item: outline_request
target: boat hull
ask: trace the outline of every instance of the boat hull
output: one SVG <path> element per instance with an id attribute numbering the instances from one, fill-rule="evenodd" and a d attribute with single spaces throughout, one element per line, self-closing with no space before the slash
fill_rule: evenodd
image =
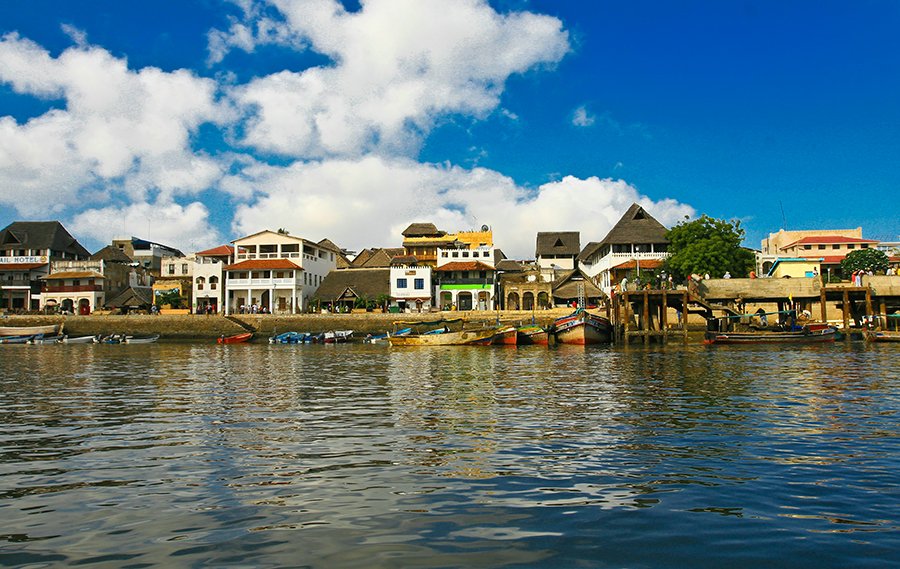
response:
<path id="1" fill-rule="evenodd" d="M 232 344 L 243 343 L 247 342 L 252 338 L 253 334 L 251 333 L 244 333 L 226 337 L 223 336 L 217 339 L 217 343 L 222 344 Z"/>
<path id="2" fill-rule="evenodd" d="M 547 345 L 549 341 L 549 335 L 546 329 L 536 325 L 522 327 L 517 330 L 517 343 L 521 345 Z"/>
<path id="3" fill-rule="evenodd" d="M 33 336 L 41 334 L 48 336 L 56 335 L 59 327 L 58 325 L 45 325 L 41 326 L 18 327 L 14 326 L 0 326 L 0 337 L 19 336 Z"/>
<path id="4" fill-rule="evenodd" d="M 603 344 L 610 343 L 612 339 L 612 326 L 608 319 L 587 313 L 583 311 L 578 311 L 573 314 L 556 320 L 554 326 L 556 341 L 562 344 L 586 345 Z"/>
<path id="5" fill-rule="evenodd" d="M 816 330 L 807 330 L 796 332 L 754 332 L 732 333 L 720 333 L 707 337 L 704 343 L 713 344 L 744 345 L 759 344 L 804 344 L 834 342 L 837 336 L 834 327 Z"/>
<path id="6" fill-rule="evenodd" d="M 515 327 L 509 327 L 497 330 L 492 338 L 491 343 L 495 345 L 517 345 L 517 331 Z"/>
<path id="7" fill-rule="evenodd" d="M 391 346 L 435 346 L 458 345 L 476 345 L 491 341 L 496 332 L 493 328 L 482 330 L 451 332 L 446 332 L 438 334 L 425 334 L 415 335 L 411 334 L 402 336 L 392 336 L 388 338 Z"/>
<path id="8" fill-rule="evenodd" d="M 868 331 L 865 336 L 867 341 L 882 343 L 900 342 L 900 332 L 894 331 Z"/>

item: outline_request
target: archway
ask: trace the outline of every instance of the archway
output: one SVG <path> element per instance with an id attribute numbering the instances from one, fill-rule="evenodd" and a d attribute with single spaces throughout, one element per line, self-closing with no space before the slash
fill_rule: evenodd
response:
<path id="1" fill-rule="evenodd" d="M 491 310 L 490 301 L 490 295 L 488 291 L 480 291 L 478 294 L 478 310 Z"/>
<path id="2" fill-rule="evenodd" d="M 440 306 L 442 310 L 450 310 L 453 303 L 452 293 L 448 291 L 440 292 Z"/>
<path id="3" fill-rule="evenodd" d="M 90 315 L 91 309 L 90 300 L 86 298 L 79 299 L 78 308 L 78 315 Z"/>
<path id="4" fill-rule="evenodd" d="M 550 307 L 550 303 L 549 296 L 546 292 L 540 292 L 537 298 L 538 308 L 542 309 L 546 309 Z"/>
<path id="5" fill-rule="evenodd" d="M 67 298 L 62 300 L 60 307 L 63 312 L 74 313 L 74 300 Z"/>
<path id="6" fill-rule="evenodd" d="M 508 294 L 507 301 L 507 310 L 519 310 L 520 305 L 519 302 L 519 296 L 517 292 L 513 292 Z"/>
<path id="7" fill-rule="evenodd" d="M 472 293 L 468 292 L 460 292 L 457 298 L 457 305 L 459 310 L 473 310 L 473 298 Z"/>
<path id="8" fill-rule="evenodd" d="M 523 293 L 522 301 L 522 306 L 523 310 L 534 310 L 535 306 L 534 305 L 534 295 L 531 291 Z"/>

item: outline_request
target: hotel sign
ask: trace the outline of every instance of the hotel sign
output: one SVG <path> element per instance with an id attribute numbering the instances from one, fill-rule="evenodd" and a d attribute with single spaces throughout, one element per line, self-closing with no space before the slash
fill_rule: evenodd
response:
<path id="1" fill-rule="evenodd" d="M 0 257 L 0 264 L 46 264 L 50 261 L 47 256 L 16 256 L 12 257 Z"/>

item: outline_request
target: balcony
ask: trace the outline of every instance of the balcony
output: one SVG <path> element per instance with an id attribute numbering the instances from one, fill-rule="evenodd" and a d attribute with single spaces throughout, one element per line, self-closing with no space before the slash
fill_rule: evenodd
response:
<path id="1" fill-rule="evenodd" d="M 257 254 L 253 253 L 239 253 L 235 256 L 237 262 L 248 260 L 267 259 L 289 259 L 300 258 L 302 254 L 298 252 L 286 252 L 280 253 L 274 252 L 276 253 L 261 253 Z M 303 256 L 309 257 L 307 254 Z"/>
<path id="2" fill-rule="evenodd" d="M 55 286 L 48 286 L 43 289 L 42 292 L 47 293 L 61 293 L 84 292 L 103 292 L 103 285 L 57 285 Z"/>
<path id="3" fill-rule="evenodd" d="M 255 288 L 294 288 L 303 286 L 301 279 L 293 278 L 265 278 L 235 279 L 233 278 L 228 280 L 226 286 L 228 290 Z"/>

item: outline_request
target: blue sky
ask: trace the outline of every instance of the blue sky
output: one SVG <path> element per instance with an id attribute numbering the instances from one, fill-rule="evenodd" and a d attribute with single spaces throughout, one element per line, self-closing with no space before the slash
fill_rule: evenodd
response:
<path id="1" fill-rule="evenodd" d="M 31 0 L 0 3 L 0 226 L 17 219 L 59 219 L 92 251 L 120 234 L 132 234 L 194 251 L 264 229 L 283 227 L 310 240 L 328 237 L 344 247 L 397 246 L 402 229 L 412 221 L 431 221 L 450 231 L 490 224 L 498 245 L 515 258 L 532 256 L 535 231 L 581 230 L 583 244 L 601 239 L 634 200 L 667 225 L 698 214 L 741 219 L 750 247 L 777 229 L 863 228 L 865 237 L 898 240 L 897 189 L 900 185 L 900 2 L 652 1 L 378 0 L 339 3 L 333 0 L 93 2 Z"/>

